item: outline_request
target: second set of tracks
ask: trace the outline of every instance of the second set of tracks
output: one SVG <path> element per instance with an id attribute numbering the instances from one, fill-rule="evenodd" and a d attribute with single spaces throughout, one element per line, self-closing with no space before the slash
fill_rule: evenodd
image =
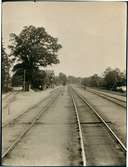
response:
<path id="1" fill-rule="evenodd" d="M 16 146 L 22 139 L 30 130 L 36 123 L 39 118 L 41 117 L 44 112 L 48 110 L 48 109 L 55 101 L 59 95 L 61 91 L 57 89 L 57 90 L 53 92 L 48 96 L 42 100 L 36 105 L 32 107 L 28 110 L 25 111 L 14 118 L 14 119 L 3 124 L 2 128 L 3 133 L 2 137 L 6 136 L 7 133 L 11 134 L 10 135 L 7 139 L 7 141 L 4 141 L 4 138 L 2 141 L 3 148 L 2 149 L 2 159 L 4 160 L 9 154 Z M 25 125 L 26 126 L 23 126 L 22 121 L 24 121 Z M 39 108 L 36 112 L 37 105 Z M 6 143 L 4 144 L 3 144 L 4 142 Z"/>
<path id="2" fill-rule="evenodd" d="M 126 99 L 124 99 L 117 97 L 118 96 L 113 94 L 111 95 L 102 91 L 98 91 L 93 89 L 87 88 L 86 87 L 86 91 L 87 91 L 94 94 L 98 95 L 98 96 L 108 100 L 108 101 L 112 101 L 111 102 L 116 104 L 117 105 L 122 106 L 120 107 L 126 108 Z"/>

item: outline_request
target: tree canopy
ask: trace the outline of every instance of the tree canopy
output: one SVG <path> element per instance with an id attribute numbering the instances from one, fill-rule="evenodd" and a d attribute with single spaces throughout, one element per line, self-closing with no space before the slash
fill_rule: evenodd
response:
<path id="1" fill-rule="evenodd" d="M 25 81 L 29 83 L 32 83 L 33 73 L 34 73 L 39 70 L 40 66 L 45 67 L 48 65 L 56 64 L 59 63 L 58 55 L 57 54 L 58 50 L 62 47 L 59 43 L 58 45 L 58 39 L 53 37 L 49 34 L 46 32 L 45 28 L 41 27 L 37 27 L 37 28 L 31 25 L 29 26 L 25 26 L 19 35 L 13 34 L 15 33 L 10 34 L 12 44 L 8 47 L 11 49 L 11 55 L 12 59 L 15 63 L 13 70 L 16 73 L 20 73 L 20 75 L 23 75 L 25 69 L 26 73 L 25 74 Z"/>

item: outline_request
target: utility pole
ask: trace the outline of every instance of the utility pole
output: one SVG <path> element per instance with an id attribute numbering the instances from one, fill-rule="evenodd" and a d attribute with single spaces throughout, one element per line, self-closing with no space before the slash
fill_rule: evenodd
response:
<path id="1" fill-rule="evenodd" d="M 25 77 L 26 73 L 26 70 L 24 70 L 24 78 L 23 82 L 24 92 L 25 90 L 25 83 L 26 75 Z"/>

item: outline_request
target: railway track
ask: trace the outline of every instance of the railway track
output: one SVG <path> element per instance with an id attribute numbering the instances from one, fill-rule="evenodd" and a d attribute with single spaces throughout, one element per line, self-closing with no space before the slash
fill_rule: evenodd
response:
<path id="1" fill-rule="evenodd" d="M 71 95 L 76 115 L 79 129 L 80 142 L 81 148 L 81 154 L 82 158 L 83 166 L 90 165 L 125 165 L 126 154 L 127 150 L 125 145 L 123 143 L 114 132 L 109 125 L 110 123 L 111 122 L 106 122 L 98 112 L 89 104 L 87 100 L 72 88 L 70 88 Z M 80 111 L 83 105 L 79 105 L 80 100 L 84 104 L 84 108 Z M 103 161 L 103 155 L 107 157 Z M 92 156 L 94 155 L 92 154 L 96 152 L 97 152 L 97 155 Z M 111 158 L 110 155 L 115 155 L 115 157 Z M 97 146 L 93 144 L 97 141 Z M 96 132 L 100 134 L 101 135 L 97 136 Z M 94 138 L 93 138 L 89 136 L 93 136 L 94 134 Z M 99 144 L 99 150 L 98 147 L 97 147 Z M 100 151 L 101 153 L 98 152 Z M 110 162 L 109 160 L 110 157 Z"/>
<path id="2" fill-rule="evenodd" d="M 112 102 L 122 107 L 126 108 L 126 101 L 122 99 L 117 98 L 102 92 L 96 91 L 88 88 L 86 89 L 89 93 L 90 92 L 99 96 Z"/>
<path id="3" fill-rule="evenodd" d="M 2 155 L 2 160 L 4 163 L 8 161 L 9 163 L 9 156 L 18 163 L 19 161 L 14 158 L 20 150 L 22 154 L 18 155 L 19 159 L 24 161 L 24 158 L 28 158 L 32 159 L 30 152 L 35 148 L 34 153 L 35 157 L 40 154 L 41 162 L 44 163 L 50 159 L 46 157 L 51 153 L 46 151 L 49 149 L 53 149 L 55 143 L 55 155 L 58 154 L 56 147 L 63 148 L 61 151 L 62 157 L 65 156 L 64 161 L 59 161 L 63 164 L 64 163 L 70 165 L 70 161 L 71 162 L 76 165 L 81 165 L 85 166 L 90 165 L 125 165 L 126 153 L 126 148 L 122 141 L 118 137 L 113 131 L 109 125 L 112 122 L 106 122 L 88 102 L 87 100 L 74 89 L 72 87 L 68 87 L 69 92 L 67 94 L 67 88 L 65 91 L 59 88 L 56 92 L 52 92 L 48 99 L 45 100 L 45 104 L 41 103 L 39 104 L 30 111 L 25 113 L 21 116 L 11 122 L 3 128 L 6 140 L 7 138 L 6 134 L 11 137 L 3 144 L 4 147 Z M 55 164 L 59 156 L 55 156 L 56 158 L 52 158 L 51 164 Z M 38 146 L 37 149 L 33 143 L 39 143 L 39 147 L 42 149 L 40 153 Z M 60 97 L 55 105 L 51 106 L 56 100 L 58 96 Z M 57 138 L 62 138 L 57 142 L 53 142 L 59 139 Z M 28 157 L 23 151 L 30 155 Z M 27 133 L 31 130 L 31 135 Z M 28 150 L 24 150 L 27 146 Z M 51 134 L 56 136 L 49 136 Z M 34 139 L 36 135 L 36 142 Z M 75 158 L 71 160 L 70 157 Z M 71 142 L 69 145 L 69 140 Z M 61 141 L 63 138 L 63 142 Z M 78 158 L 76 161 L 76 157 Z M 30 147 L 34 146 L 33 148 Z M 54 156 L 52 155 L 51 158 Z"/>
<path id="4" fill-rule="evenodd" d="M 60 94 L 61 90 L 59 88 L 56 92 L 56 93 L 54 92 L 49 96 L 46 98 L 45 97 L 45 101 L 48 100 L 47 103 L 42 105 L 42 100 L 38 106 L 38 111 L 36 111 L 37 104 L 34 108 L 33 108 L 28 111 L 25 112 L 18 116 L 13 120 L 10 122 L 6 123 L 3 127 L 2 133 L 3 133 L 2 137 L 3 137 L 5 133 L 5 137 L 8 131 L 9 134 L 10 132 L 10 137 L 8 139 L 4 138 L 7 140 L 5 144 L 3 144 L 2 156 L 2 160 L 4 160 L 9 154 L 16 146 L 22 139 L 31 129 L 35 124 L 40 117 L 41 117 L 43 113 L 47 111 L 50 106 L 54 103 Z M 23 127 L 23 119 L 25 124 Z M 3 146 L 5 145 L 6 147 Z M 4 140 L 3 141 L 4 143 Z"/>

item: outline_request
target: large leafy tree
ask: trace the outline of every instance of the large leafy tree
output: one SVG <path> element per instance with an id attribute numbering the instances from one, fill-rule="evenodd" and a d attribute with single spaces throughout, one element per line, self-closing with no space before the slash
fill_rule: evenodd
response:
<path id="1" fill-rule="evenodd" d="M 11 55 L 13 59 L 14 62 L 15 60 L 15 66 L 14 64 L 13 71 L 16 73 L 18 73 L 23 76 L 24 75 L 25 75 L 25 79 L 24 77 L 26 83 L 25 90 L 28 91 L 29 89 L 29 84 L 32 84 L 33 82 L 33 73 L 34 75 L 36 71 L 38 71 L 41 66 L 45 67 L 48 65 L 56 64 L 60 62 L 59 61 L 57 53 L 61 46 L 62 45 L 58 44 L 58 39 L 53 37 L 47 33 L 45 29 L 42 27 L 37 27 L 37 28 L 31 25 L 32 26 L 25 26 L 18 36 L 17 35 L 13 33 L 10 35 L 12 44 L 8 47 L 11 48 Z"/>

